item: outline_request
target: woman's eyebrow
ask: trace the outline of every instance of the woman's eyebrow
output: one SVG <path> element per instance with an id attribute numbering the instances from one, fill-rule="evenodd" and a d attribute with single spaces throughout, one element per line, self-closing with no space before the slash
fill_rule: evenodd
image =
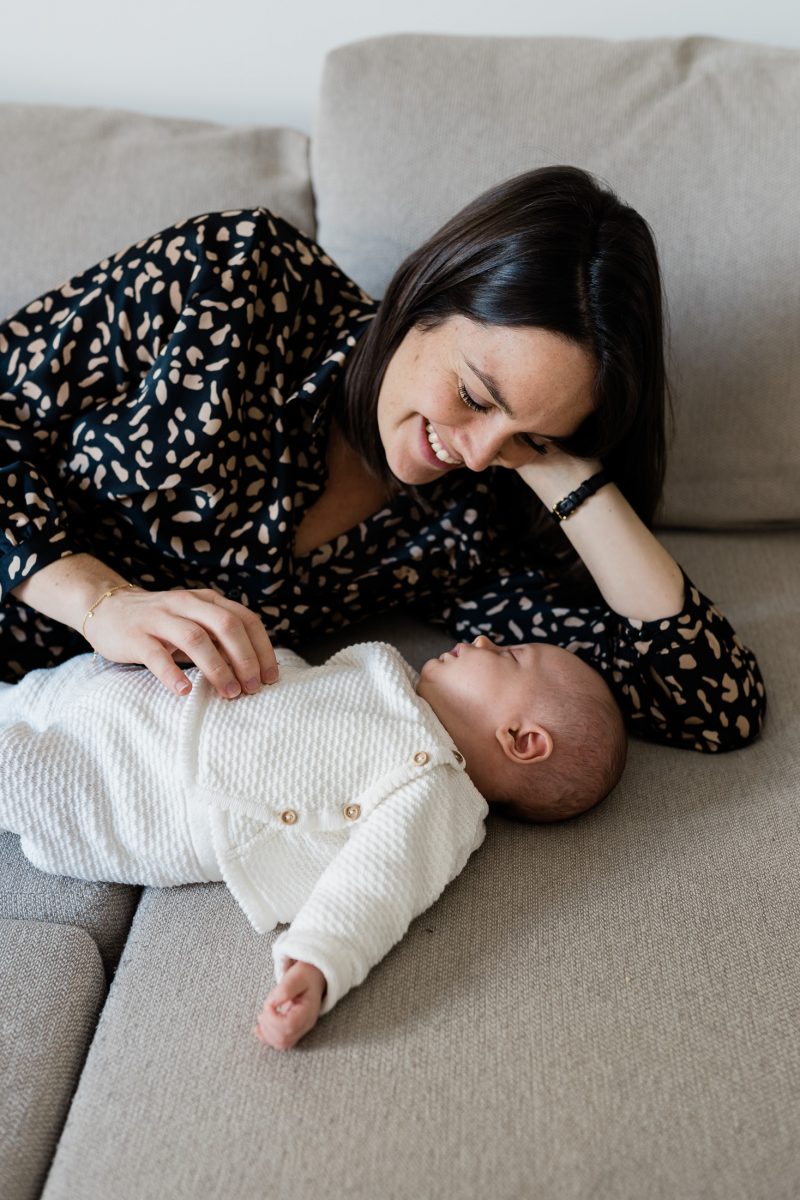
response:
<path id="1" fill-rule="evenodd" d="M 503 394 L 499 384 L 490 373 L 483 371 L 463 356 L 464 361 L 469 368 L 481 381 L 487 389 L 498 406 L 507 415 L 513 418 L 513 414 L 509 405 Z"/>
<path id="2" fill-rule="evenodd" d="M 464 361 L 466 365 L 484 385 L 500 409 L 508 416 L 515 420 L 514 415 L 507 401 L 497 380 L 489 373 L 482 370 L 462 355 Z M 528 435 L 555 440 L 556 435 L 549 435 L 530 430 Z"/>

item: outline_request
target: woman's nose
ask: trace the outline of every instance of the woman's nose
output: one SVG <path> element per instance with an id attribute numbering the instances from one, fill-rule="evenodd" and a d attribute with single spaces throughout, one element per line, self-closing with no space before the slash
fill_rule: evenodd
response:
<path id="1" fill-rule="evenodd" d="M 468 469 L 474 472 L 480 472 L 488 468 L 497 456 L 499 448 L 496 438 L 491 442 L 485 438 L 480 439 L 471 439 L 468 445 L 461 448 L 460 452 Z"/>
<path id="2" fill-rule="evenodd" d="M 481 428 L 473 425 L 462 431 L 463 435 L 456 449 L 469 469 L 475 472 L 480 472 L 488 468 L 500 455 L 509 438 L 508 430 Z"/>

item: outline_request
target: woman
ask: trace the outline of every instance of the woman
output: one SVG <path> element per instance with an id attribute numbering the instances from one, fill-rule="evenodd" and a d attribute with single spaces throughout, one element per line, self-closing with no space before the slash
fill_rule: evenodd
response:
<path id="1" fill-rule="evenodd" d="M 379 305 L 347 278 L 313 241 L 265 209 L 200 215 L 144 240 L 35 301 L 0 327 L 3 544 L 0 637 L 5 680 L 93 647 L 111 661 L 143 663 L 169 688 L 183 694 L 191 686 L 179 663 L 195 662 L 223 696 L 251 692 L 277 677 L 272 643 L 292 645 L 398 603 L 466 638 L 487 632 L 501 643 L 542 638 L 577 652 L 606 677 L 634 734 L 701 751 L 733 750 L 758 736 L 767 701 L 756 659 L 650 532 L 664 477 L 666 384 L 662 342 L 661 282 L 653 239 L 644 220 L 578 168 L 557 166 L 524 173 L 479 196 L 401 264 Z M 586 482 L 565 519 L 550 510 Z"/>

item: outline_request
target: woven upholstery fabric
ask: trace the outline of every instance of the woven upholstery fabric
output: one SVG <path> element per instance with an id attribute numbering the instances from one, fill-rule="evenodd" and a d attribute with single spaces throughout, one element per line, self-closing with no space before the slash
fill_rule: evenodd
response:
<path id="1" fill-rule="evenodd" d="M 85 931 L 96 945 L 102 959 L 107 979 L 112 977 L 127 937 L 130 925 L 141 891 L 139 887 L 93 882 L 50 874 L 33 867 L 21 850 L 19 837 L 9 832 L 0 832 L 0 919 L 29 920 L 77 927 Z"/>
<path id="2" fill-rule="evenodd" d="M 0 1189 L 4 1200 L 30 1200 L 39 1196 L 106 990 L 102 963 L 95 944 L 84 931 L 66 926 L 35 922 L 0 919 L 0 1080 Z"/>
<path id="3" fill-rule="evenodd" d="M 314 230 L 313 204 L 307 163 L 308 137 L 300 131 L 266 125 L 233 127 L 206 122 L 144 115 L 116 109 L 13 104 L 0 104 L 0 258 L 4 264 L 0 284 L 0 313 L 3 317 L 98 261 L 186 217 L 212 211 L 265 205 L 311 235 Z"/>
<path id="4" fill-rule="evenodd" d="M 462 206 L 489 186 L 531 168 L 564 162 L 585 168 L 609 185 L 650 223 L 659 251 L 669 309 L 676 431 L 659 523 L 690 528 L 743 528 L 800 520 L 800 227 L 796 212 L 800 182 L 800 51 L 704 37 L 617 42 L 588 38 L 509 38 L 405 34 L 368 39 L 336 49 L 327 57 L 312 142 L 311 167 L 317 204 L 318 240 L 351 277 L 378 299 L 401 260 Z"/>
<path id="5" fill-rule="evenodd" d="M 256 1014 L 272 982 L 269 935 L 258 938 L 221 884 L 144 892 L 44 1193 L 46 1200 L 184 1198 L 205 1194 L 412 1200 L 514 1200 L 534 1194 L 538 1200 L 787 1200 L 800 1192 L 796 1131 L 800 1124 L 800 964 L 795 947 L 800 908 L 800 672 L 800 536 L 786 532 L 732 535 L 669 534 L 664 544 L 715 600 L 760 657 L 770 703 L 762 737 L 742 751 L 712 757 L 632 740 L 627 771 L 611 798 L 578 820 L 549 826 L 519 826 L 490 816 L 486 840 L 461 873 L 387 957 L 292 1051 L 283 1055 L 261 1046 L 250 1035 Z M 397 640 L 416 664 L 435 646 L 408 623 Z"/>

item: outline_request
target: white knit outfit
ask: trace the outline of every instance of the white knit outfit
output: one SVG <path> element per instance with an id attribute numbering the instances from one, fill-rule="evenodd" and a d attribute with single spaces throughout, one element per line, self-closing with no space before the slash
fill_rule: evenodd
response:
<path id="1" fill-rule="evenodd" d="M 41 870 L 88 879 L 161 886 L 223 879 L 257 932 L 292 923 L 272 944 L 277 980 L 291 958 L 312 963 L 326 975 L 327 989 L 321 1012 L 328 1012 L 404 934 L 412 920 L 431 905 L 483 841 L 488 806 L 467 775 L 463 758 L 431 708 L 414 693 L 418 676 L 394 648 L 381 642 L 347 647 L 316 668 L 289 650 L 279 649 L 280 683 L 229 703 L 220 699 L 196 667 L 185 669 L 194 686 L 188 697 L 172 696 L 149 671 L 80 656 L 48 670 L 33 671 L 17 684 L 0 688 L 0 825 L 20 834 L 23 853 Z"/>

